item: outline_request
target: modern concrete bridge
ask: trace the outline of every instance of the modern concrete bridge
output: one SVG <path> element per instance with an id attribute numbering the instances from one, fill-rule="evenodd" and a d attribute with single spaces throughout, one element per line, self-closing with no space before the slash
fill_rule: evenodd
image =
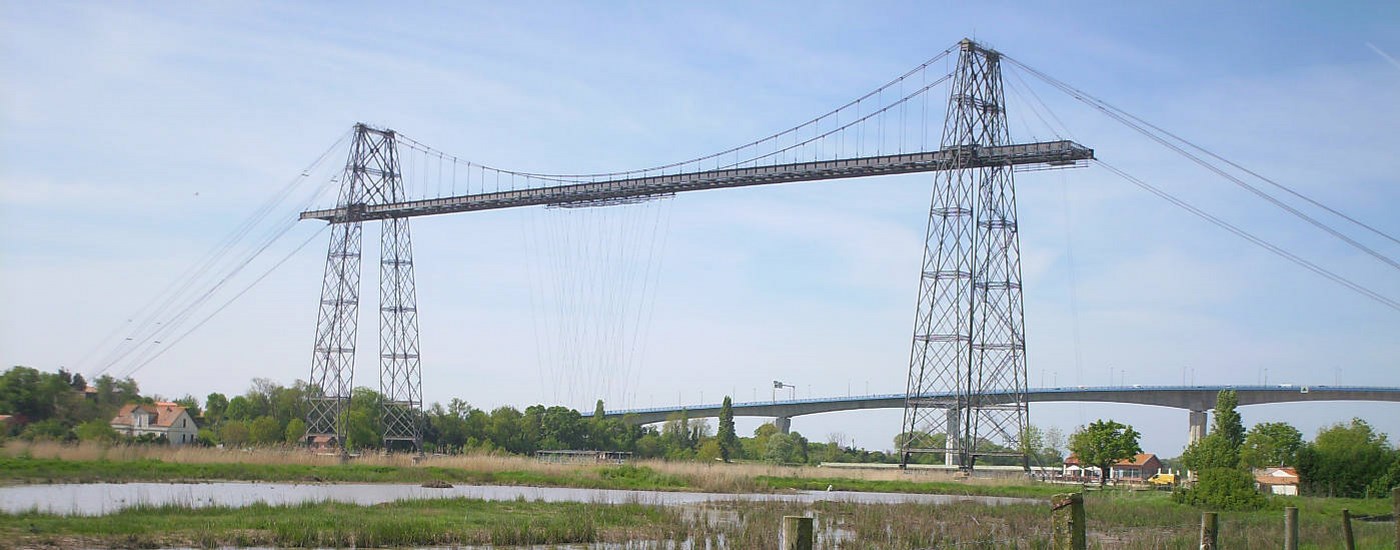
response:
<path id="1" fill-rule="evenodd" d="M 1207 421 L 1206 411 L 1214 408 L 1219 390 L 1230 389 L 1236 390 L 1240 406 L 1307 401 L 1357 401 L 1400 402 L 1400 387 L 1334 386 L 1282 385 L 1157 386 L 1132 386 L 1031 388 L 1025 394 L 1027 402 L 1108 402 L 1168 407 L 1189 410 L 1190 441 L 1194 442 L 1205 436 Z M 905 404 L 906 394 L 875 395 L 732 403 L 734 416 L 774 418 L 776 426 L 785 434 L 790 430 L 791 417 L 839 411 L 870 409 L 902 409 Z M 672 415 L 683 411 L 690 418 L 718 417 L 721 404 L 702 405 L 606 411 L 605 418 L 625 418 L 639 425 L 662 422 Z M 992 404 L 1013 399 L 1011 392 L 997 392 L 986 395 Z M 919 396 L 927 400 L 953 399 L 953 394 L 930 393 Z"/>

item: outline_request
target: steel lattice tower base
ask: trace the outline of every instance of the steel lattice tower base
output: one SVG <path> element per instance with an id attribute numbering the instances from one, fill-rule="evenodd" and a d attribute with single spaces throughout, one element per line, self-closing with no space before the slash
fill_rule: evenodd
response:
<path id="1" fill-rule="evenodd" d="M 946 463 L 970 470 L 979 456 L 1016 457 L 1024 468 L 1028 466 L 1024 444 L 1027 424 L 1025 343 L 1018 232 L 1011 165 L 969 168 L 957 167 L 936 173 L 918 297 L 901 440 L 901 463 L 906 465 L 914 453 L 943 453 Z M 1010 144 L 998 53 L 964 39 L 951 91 L 941 147 L 963 150 Z M 984 397 L 988 392 L 1009 393 L 1012 398 L 999 397 L 995 404 Z M 946 392 L 954 397 L 934 400 L 921 395 Z"/>
<path id="2" fill-rule="evenodd" d="M 313 444 L 331 444 L 344 450 L 347 432 L 346 420 L 352 394 L 360 279 L 362 223 L 357 219 L 333 222 L 318 317 L 311 374 L 306 441 Z M 407 442 L 417 451 L 422 451 L 422 391 L 415 287 L 409 224 L 406 218 L 389 218 L 381 223 L 380 300 L 380 390 L 382 395 L 381 424 L 384 445 Z M 337 206 L 353 213 L 369 206 L 404 201 L 405 197 L 394 132 L 357 124 Z"/>

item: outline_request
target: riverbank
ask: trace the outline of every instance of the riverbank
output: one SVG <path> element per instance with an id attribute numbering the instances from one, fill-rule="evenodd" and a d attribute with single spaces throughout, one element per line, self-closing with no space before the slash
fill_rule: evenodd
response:
<path id="1" fill-rule="evenodd" d="M 647 504 L 550 503 L 520 500 L 501 502 L 456 498 L 363 505 L 324 503 L 282 506 L 256 505 L 238 508 L 169 506 L 137 508 L 97 517 L 69 517 L 40 513 L 0 514 L 0 547 L 173 547 L 268 546 L 272 547 L 425 546 L 632 543 L 631 549 L 691 540 L 717 548 L 778 548 L 777 529 L 783 515 L 815 515 L 819 546 L 873 549 L 948 547 L 1048 547 L 1050 533 L 1050 504 L 1041 502 L 992 505 L 967 502 L 944 504 L 878 504 L 733 501 L 674 506 Z M 1172 503 L 1163 493 L 1108 493 L 1087 495 L 1085 512 L 1092 546 L 1133 549 L 1194 547 L 1200 510 Z M 1301 539 L 1307 547 L 1329 547 L 1341 539 L 1340 507 L 1348 507 L 1357 515 L 1384 513 L 1386 501 L 1332 501 L 1325 499 L 1291 499 L 1287 504 L 1300 506 Z M 1221 514 L 1221 546 L 1235 548 L 1281 547 L 1282 543 L 1282 512 L 1275 510 Z M 1359 549 L 1391 546 L 1394 524 L 1357 521 L 1354 526 Z"/>
<path id="2" fill-rule="evenodd" d="M 570 465 L 545 463 L 525 457 L 492 455 L 432 456 L 416 459 L 409 455 L 376 455 L 356 457 L 342 464 L 339 457 L 315 455 L 298 450 L 276 449 L 238 450 L 12 443 L 0 449 L 0 483 L 179 482 L 228 481 L 364 483 L 414 483 L 441 482 L 463 484 L 732 493 L 757 493 L 796 490 L 866 491 L 953 495 L 1045 498 L 1066 488 L 1019 480 L 993 479 L 959 479 L 944 472 L 846 470 L 747 464 L 646 461 L 625 465 Z"/>

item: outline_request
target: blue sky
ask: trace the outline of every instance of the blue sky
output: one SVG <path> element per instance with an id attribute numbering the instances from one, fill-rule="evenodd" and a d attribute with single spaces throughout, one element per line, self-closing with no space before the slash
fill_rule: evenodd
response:
<path id="1" fill-rule="evenodd" d="M 891 3 L 399 3 L 212 3 L 196 4 L 0 3 L 0 69 L 0 289 L 0 364 L 90 370 L 90 352 L 358 120 L 388 126 L 439 149 L 482 163 L 536 172 L 611 171 L 700 156 L 786 128 L 855 98 L 968 35 L 1394 235 L 1400 232 L 1400 158 L 1400 2 L 1294 6 L 1194 3 L 1157 6 Z M 1222 383 L 1281 383 L 1399 385 L 1400 316 L 1202 222 L 1098 168 L 1018 174 L 1031 385 L 1129 384 Z M 772 379 L 795 382 L 800 396 L 903 391 L 930 177 L 926 174 L 691 194 L 641 210 L 665 222 L 658 275 L 626 400 L 640 406 L 765 396 Z M 582 217 L 536 209 L 414 219 L 427 400 L 461 397 L 478 407 L 522 406 L 564 395 L 544 359 L 559 348 L 539 335 L 545 247 L 531 247 L 551 224 L 577 224 Z M 146 389 L 166 395 L 243 391 L 254 376 L 288 383 L 307 374 L 325 243 L 323 235 L 203 328 L 134 374 Z M 1392 298 L 1400 297 L 1398 274 L 1043 86 L 1035 87 L 1073 136 L 1121 168 Z M 1148 450 L 1174 457 L 1185 440 L 1186 412 L 1129 406 L 1057 405 L 1032 408 L 1033 422 L 1065 429 L 1107 416 L 1138 425 Z M 1246 407 L 1245 422 L 1287 420 L 1311 435 L 1321 426 L 1359 415 L 1400 437 L 1393 403 Z M 898 411 L 837 414 L 798 419 L 793 427 L 814 440 L 836 434 L 873 448 L 887 447 L 899 424 Z M 374 386 L 373 317 L 364 317 L 358 382 Z M 1013 103 L 1010 118 L 1015 139 L 1049 138 L 1044 125 Z M 305 221 L 268 253 L 277 258 L 320 229 Z M 1356 238 L 1394 258 L 1400 247 L 1367 234 Z M 374 270 L 366 268 L 365 296 L 373 296 Z"/>

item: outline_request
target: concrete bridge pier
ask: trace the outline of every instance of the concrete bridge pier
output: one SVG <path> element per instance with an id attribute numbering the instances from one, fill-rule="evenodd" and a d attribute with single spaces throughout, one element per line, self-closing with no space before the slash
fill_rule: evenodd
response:
<path id="1" fill-rule="evenodd" d="M 791 417 L 780 416 L 774 419 L 774 424 L 780 433 L 789 435 L 791 427 Z"/>
<path id="2" fill-rule="evenodd" d="M 1204 438 L 1207 432 L 1207 414 L 1205 410 L 1189 410 L 1189 424 L 1188 445 L 1194 444 Z"/>
<path id="3" fill-rule="evenodd" d="M 954 407 L 949 409 L 945 412 L 946 418 L 945 449 L 953 449 L 958 448 L 957 443 L 960 437 L 961 431 L 961 413 L 960 409 Z M 958 453 L 950 452 L 945 452 L 945 466 L 959 466 L 960 464 Z"/>

